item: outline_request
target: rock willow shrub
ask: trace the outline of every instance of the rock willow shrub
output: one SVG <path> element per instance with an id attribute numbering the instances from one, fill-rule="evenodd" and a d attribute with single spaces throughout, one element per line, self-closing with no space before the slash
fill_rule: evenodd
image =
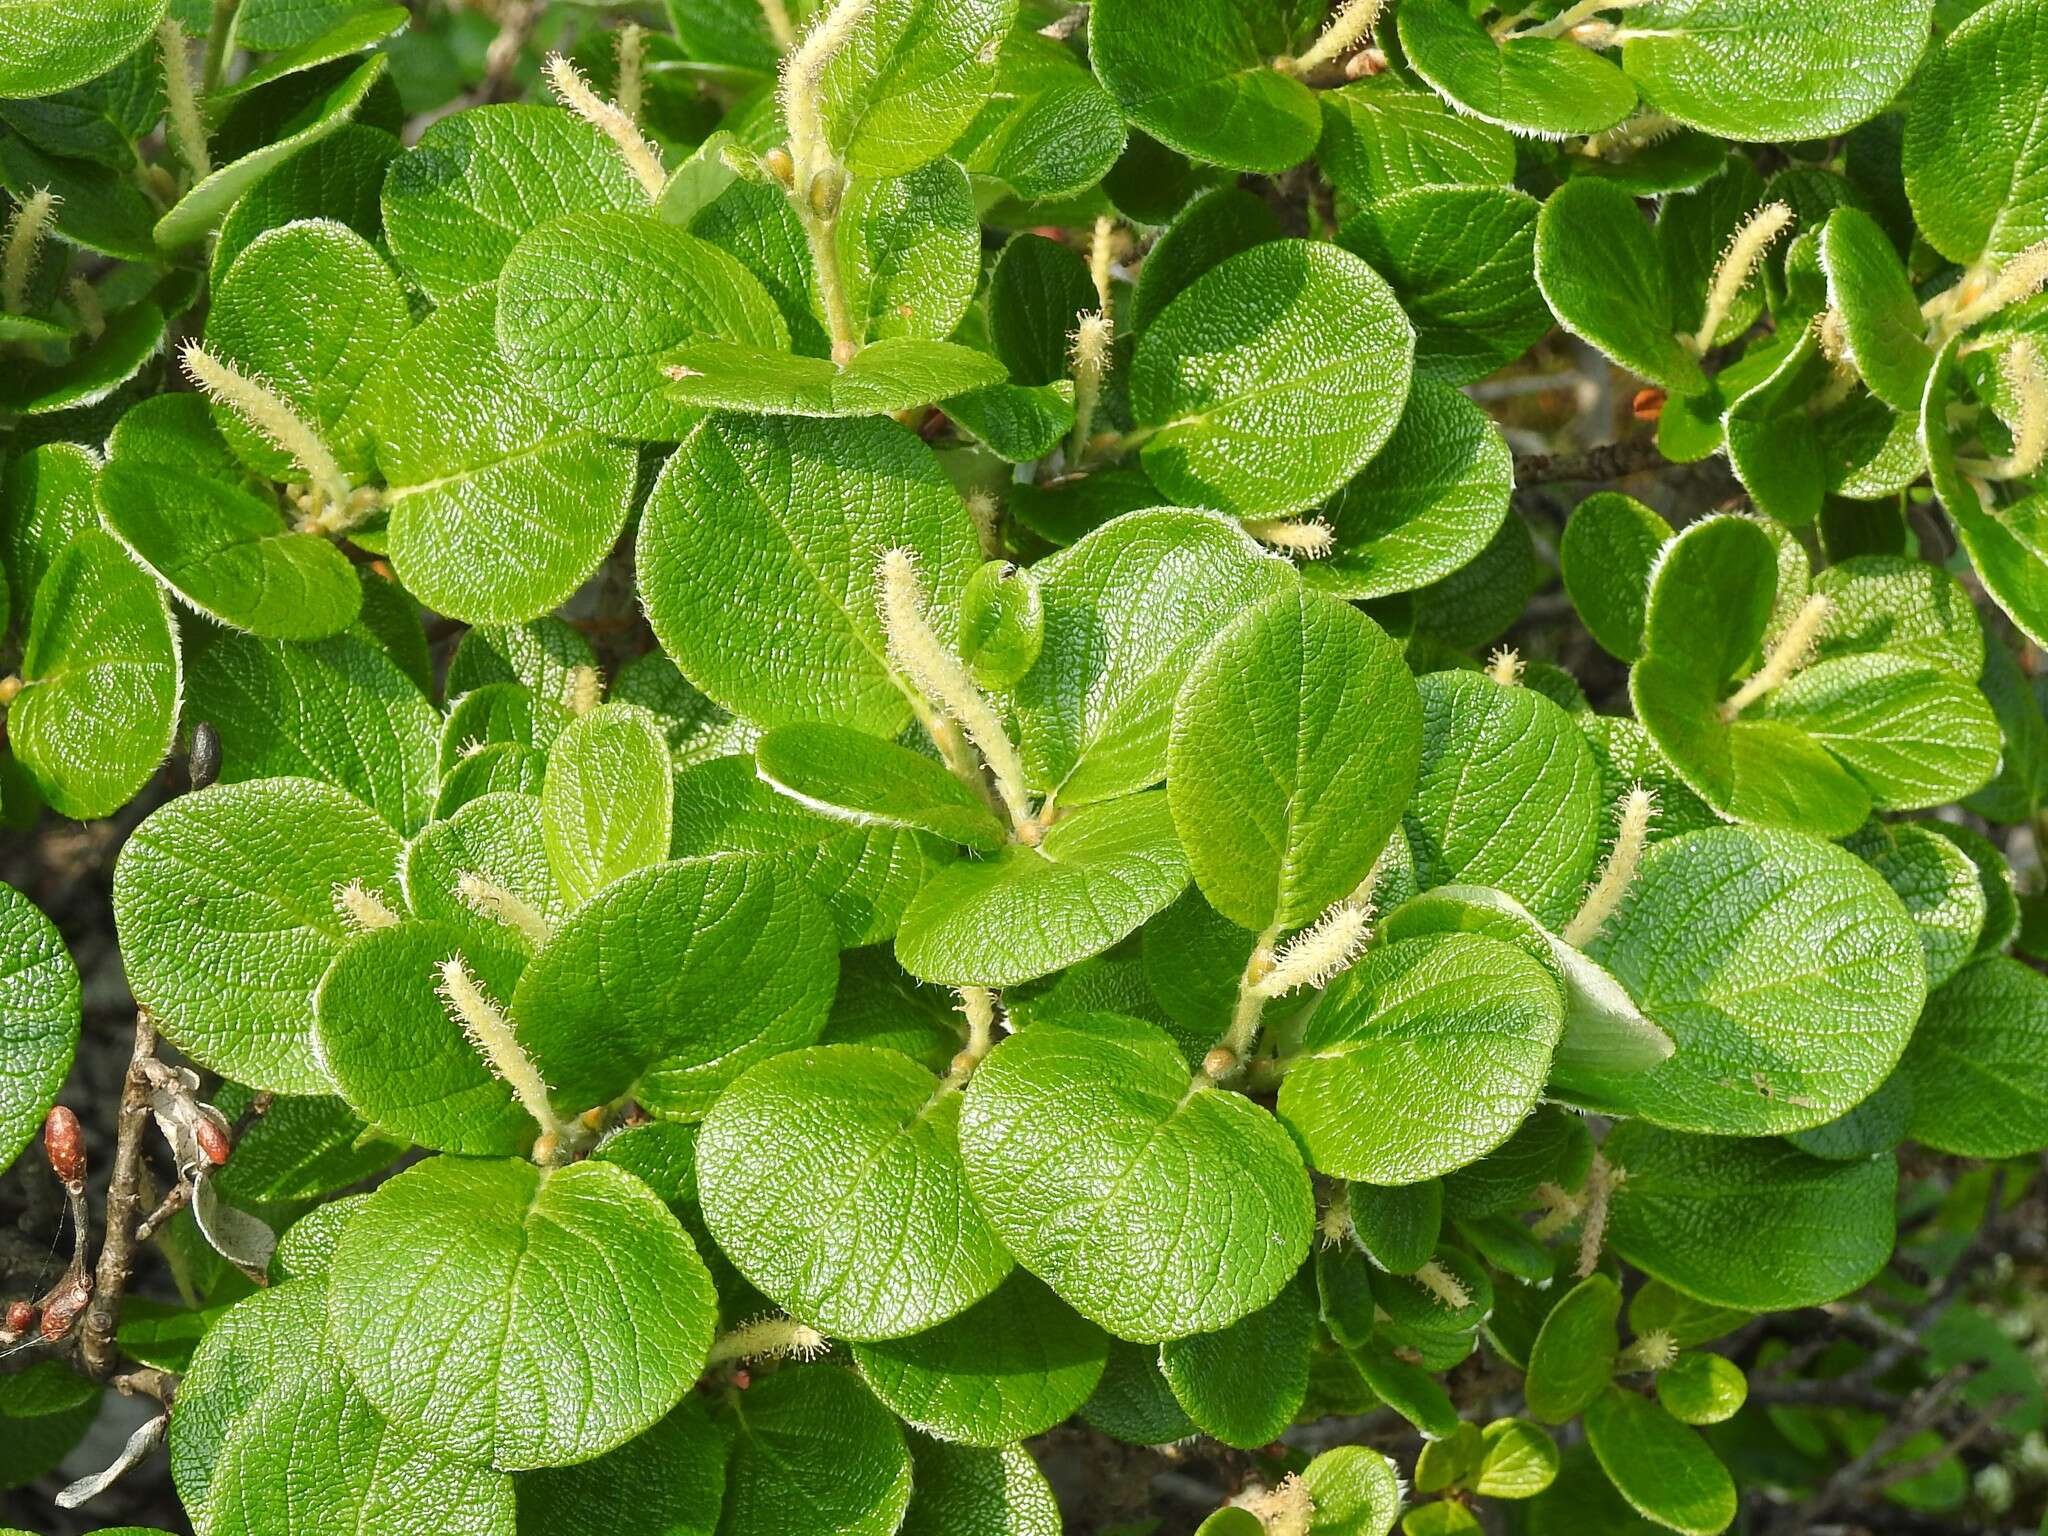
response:
<path id="1" fill-rule="evenodd" d="M 1076 1417 L 1114 1438 L 1266 1447 L 1297 1421 L 1382 1407 L 1421 1431 L 1396 1464 L 1360 1445 L 1261 1461 L 1211 1536 L 1470 1533 L 1517 1500 L 1524 1531 L 1725 1530 L 1749 1481 L 1820 1484 L 1883 1428 L 1794 1410 L 1729 1436 L 1748 1384 L 1715 1339 L 1861 1288 L 1893 1255 L 1898 1148 L 2007 1160 L 2048 1145 L 2048 979 L 2013 957 L 2021 911 L 1999 850 L 1941 807 L 2041 826 L 2048 731 L 2007 637 L 2048 644 L 2048 5 L 2039 0 L 1535 0 L 1096 0 L 704 0 L 544 19 L 535 103 L 448 107 L 484 37 L 359 0 L 1 0 L 1 553 L 17 651 L 6 682 L 5 815 L 109 816 L 185 741 L 201 788 L 147 798 L 112 883 L 122 963 L 142 1013 L 103 1245 L 8 1313 L 6 1339 L 45 1358 L 0 1382 L 10 1482 L 43 1473 L 77 1437 L 104 1380 L 159 1397 L 177 1493 L 200 1536 L 375 1530 L 383 1536 L 1044 1536 L 1060 1519 L 1024 1441 Z M 1580 501 L 1555 553 L 1577 616 L 1628 674 L 1601 715 L 1557 666 L 1473 658 L 1518 618 L 1535 574 L 1503 432 L 1464 394 L 1558 324 L 1643 381 L 1665 460 L 1726 459 L 1747 499 L 1667 517 L 1613 491 Z M 0 903 L 0 1157 L 43 1127 L 78 1041 L 80 980 L 50 922 L 12 890 Z M 122 1305 L 138 1224 L 175 1250 L 186 1307 Z M 556 614 L 608 561 L 624 641 L 605 656 Z M 152 1118 L 178 1167 L 172 1200 L 151 1216 L 135 1169 Z M 81 1130 L 59 1111 L 46 1139 L 75 1214 L 86 1212 Z M 505 94 L 531 7 L 513 6 L 470 100 Z M 439 684 L 420 609 L 461 638 Z M 1445 1384 L 1477 1352 L 1496 1373 L 1479 1393 Z M 1756 1448 L 1788 1435 L 1810 1472 Z"/>

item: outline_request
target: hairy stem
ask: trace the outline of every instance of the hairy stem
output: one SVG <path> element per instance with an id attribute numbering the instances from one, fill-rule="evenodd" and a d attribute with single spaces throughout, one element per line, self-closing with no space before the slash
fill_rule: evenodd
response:
<path id="1" fill-rule="evenodd" d="M 796 42 L 796 33 L 784 0 L 760 0 L 760 6 L 772 39 L 778 51 L 786 53 Z"/>
<path id="2" fill-rule="evenodd" d="M 1224 1036 L 1204 1058 L 1201 1068 L 1212 1080 L 1221 1081 L 1235 1073 L 1244 1063 L 1257 1039 L 1268 994 L 1262 986 L 1275 968 L 1276 958 L 1273 947 L 1278 938 L 1279 928 L 1275 925 L 1260 933 L 1241 975 L 1238 995 L 1231 1022 Z"/>
<path id="3" fill-rule="evenodd" d="M 629 23 L 619 30 L 616 47 L 616 100 L 619 110 L 636 126 L 641 115 L 644 87 L 645 29 L 637 23 Z"/>

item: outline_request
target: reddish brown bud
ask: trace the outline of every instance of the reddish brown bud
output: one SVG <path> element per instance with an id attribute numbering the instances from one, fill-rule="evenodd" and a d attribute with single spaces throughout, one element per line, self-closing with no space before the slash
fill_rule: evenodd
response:
<path id="1" fill-rule="evenodd" d="M 213 1121 L 202 1116 L 196 1122 L 195 1135 L 200 1152 L 216 1167 L 222 1166 L 228 1161 L 231 1149 L 227 1136 Z"/>
<path id="2" fill-rule="evenodd" d="M 79 1121 L 72 1111 L 61 1105 L 53 1108 L 46 1118 L 43 1135 L 43 1144 L 51 1167 L 57 1176 L 67 1187 L 82 1184 L 86 1171 L 86 1157 L 83 1134 Z"/>
<path id="3" fill-rule="evenodd" d="M 40 1332 L 44 1340 L 52 1344 L 61 1343 L 67 1338 L 89 1299 L 90 1285 L 83 1276 L 77 1276 L 47 1300 L 41 1319 Z"/>
<path id="4" fill-rule="evenodd" d="M 1659 420 L 1668 398 L 1668 393 L 1664 388 L 1648 387 L 1637 392 L 1633 398 L 1632 413 L 1637 420 L 1648 422 L 1654 422 Z"/>
<path id="5" fill-rule="evenodd" d="M 25 1334 L 36 1325 L 38 1313 L 34 1305 L 24 1300 L 17 1300 L 6 1307 L 5 1331 L 17 1336 Z"/>

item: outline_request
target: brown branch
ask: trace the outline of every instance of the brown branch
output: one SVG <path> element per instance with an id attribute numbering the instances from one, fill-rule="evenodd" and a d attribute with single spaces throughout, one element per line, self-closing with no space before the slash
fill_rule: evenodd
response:
<path id="1" fill-rule="evenodd" d="M 133 1243 L 138 1246 L 152 1239 L 163 1226 L 190 1203 L 192 1188 L 181 1179 L 145 1218 L 136 1226 Z"/>
<path id="2" fill-rule="evenodd" d="M 179 1380 L 176 1375 L 153 1367 L 148 1367 L 114 1376 L 110 1384 L 123 1396 L 140 1395 L 150 1397 L 167 1408 L 172 1406 Z"/>
<path id="3" fill-rule="evenodd" d="M 116 1150 L 107 1200 L 105 1233 L 95 1275 L 94 1291 L 80 1335 L 81 1358 L 88 1373 L 100 1381 L 110 1378 L 119 1359 L 116 1338 L 121 1304 L 134 1267 L 139 1182 L 143 1171 L 142 1147 L 150 1116 L 146 1093 L 145 1064 L 153 1060 L 158 1036 L 148 1011 L 138 1009 L 130 1064 L 126 1075 L 118 1119 Z"/>
<path id="4" fill-rule="evenodd" d="M 1887 1468 L 1869 1482 L 1870 1491 L 1877 1492 L 1934 1472 L 1954 1459 L 1972 1444 L 1998 1431 L 2000 1418 L 2019 1404 L 2020 1398 L 2013 1393 L 1999 1398 L 1961 1430 L 1951 1436 L 1936 1450 L 1918 1458 Z"/>
<path id="5" fill-rule="evenodd" d="M 1971 1373 L 1967 1365 L 1959 1365 L 1913 1396 L 1893 1419 L 1882 1428 L 1860 1455 L 1842 1468 L 1805 1504 L 1789 1512 L 1778 1525 L 1787 1532 L 1809 1531 L 1822 1517 L 1853 1498 L 1860 1491 L 1878 1463 L 1937 1419 L 1951 1397 Z"/>
<path id="6" fill-rule="evenodd" d="M 1517 455 L 1514 462 L 1514 479 L 1517 489 L 1560 482 L 1601 482 L 1617 480 L 1649 470 L 1675 467 L 1660 454 L 1654 437 L 1644 437 L 1603 445 L 1580 455 L 1560 456 L 1545 454 Z"/>

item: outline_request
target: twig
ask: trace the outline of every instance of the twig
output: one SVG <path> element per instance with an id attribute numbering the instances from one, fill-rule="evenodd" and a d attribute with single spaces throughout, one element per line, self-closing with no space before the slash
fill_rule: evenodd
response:
<path id="1" fill-rule="evenodd" d="M 137 1246 L 152 1239 L 162 1227 L 188 1205 L 191 1199 L 191 1186 L 180 1180 L 149 1214 L 135 1228 L 134 1239 Z"/>
<path id="2" fill-rule="evenodd" d="M 111 1385 L 123 1396 L 143 1395 L 152 1398 L 168 1409 L 172 1405 L 179 1382 L 179 1377 L 160 1369 L 146 1367 L 112 1377 Z"/>
<path id="3" fill-rule="evenodd" d="M 1968 1365 L 1958 1365 L 1910 1399 L 1901 1412 L 1880 1430 L 1863 1452 L 1839 1471 L 1805 1504 L 1788 1512 L 1780 1527 L 1789 1532 L 1809 1531 L 1823 1516 L 1846 1502 L 1864 1485 L 1875 1465 L 1932 1423 L 1939 1415 L 1948 1400 L 1972 1372 Z"/>
<path id="4" fill-rule="evenodd" d="M 110 1378 L 118 1359 L 116 1337 L 120 1307 L 134 1267 L 139 1180 L 143 1169 L 142 1143 L 150 1122 L 144 1066 L 153 1059 L 158 1035 L 147 1010 L 138 1010 L 131 1059 L 124 1084 L 117 1126 L 117 1145 L 107 1200 L 105 1233 L 95 1275 L 94 1293 L 86 1313 L 80 1337 L 81 1358 L 89 1374 L 100 1381 Z"/>
<path id="5" fill-rule="evenodd" d="M 1653 436 L 1606 444 L 1578 455 L 1560 456 L 1545 454 L 1517 455 L 1514 465 L 1515 484 L 1519 488 L 1561 482 L 1601 482 L 1617 480 L 1648 470 L 1677 467 L 1663 457 Z"/>
<path id="6" fill-rule="evenodd" d="M 1960 1431 L 1950 1437 L 1937 1449 L 1920 1457 L 1888 1468 L 1869 1482 L 1870 1491 L 1877 1492 L 1931 1473 L 1953 1460 L 1973 1443 L 1998 1430 L 2000 1418 L 2022 1400 L 2017 1394 L 2006 1394 L 1997 1399 Z"/>

